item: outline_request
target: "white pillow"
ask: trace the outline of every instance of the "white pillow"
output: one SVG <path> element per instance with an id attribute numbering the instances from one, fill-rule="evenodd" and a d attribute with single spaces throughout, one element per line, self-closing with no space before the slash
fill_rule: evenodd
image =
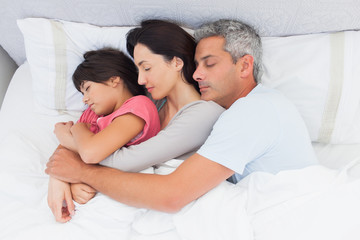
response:
<path id="1" fill-rule="evenodd" d="M 263 38 L 264 57 L 264 73 L 262 79 L 263 84 L 280 90 L 296 105 L 308 128 L 312 141 L 337 144 L 360 143 L 360 81 L 356 78 L 360 78 L 360 62 L 360 32 L 354 31 L 282 37 Z M 82 96 L 73 85 L 71 77 L 76 67 L 83 59 L 82 55 L 87 51 L 107 47 L 114 47 L 126 52 L 126 43 L 125 34 L 134 27 L 102 27 L 86 24 L 40 18 L 29 18 L 18 21 L 18 25 L 24 37 L 26 53 L 33 79 L 34 98 L 38 112 L 49 114 L 57 114 L 68 111 L 82 111 L 85 107 L 81 100 Z M 192 29 L 185 29 L 191 33 Z"/>
<path id="2" fill-rule="evenodd" d="M 345 32 L 281 37 L 263 38 L 263 51 L 264 73 L 262 77 L 262 84 L 280 90 L 296 105 L 306 124 L 312 141 L 337 144 L 342 143 L 360 143 L 360 44 L 360 31 L 347 31 Z"/>
<path id="3" fill-rule="evenodd" d="M 82 102 L 82 94 L 77 91 L 72 82 L 72 75 L 77 66 L 83 61 L 83 54 L 88 51 L 108 47 L 116 48 L 126 53 L 126 34 L 132 27 L 102 27 L 81 23 L 77 23 L 60 20 L 47 19 L 41 18 L 27 18 L 16 21 L 24 37 L 26 55 L 29 63 L 33 81 L 33 88 L 36 111 L 46 114 L 55 115 L 70 111 L 83 111 L 85 106 Z"/>

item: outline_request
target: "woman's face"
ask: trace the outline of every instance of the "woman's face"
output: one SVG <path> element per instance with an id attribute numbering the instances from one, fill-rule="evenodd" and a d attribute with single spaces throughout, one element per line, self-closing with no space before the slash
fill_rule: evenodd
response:
<path id="1" fill-rule="evenodd" d="M 176 67 L 176 62 L 175 58 L 169 62 L 165 61 L 164 57 L 161 55 L 152 53 L 149 48 L 144 45 L 139 43 L 135 46 L 134 51 L 134 59 L 135 63 L 139 70 L 138 81 L 139 85 L 145 85 L 147 91 L 151 94 L 153 99 L 161 99 L 168 96 L 174 88 L 179 77 L 179 72 Z"/>

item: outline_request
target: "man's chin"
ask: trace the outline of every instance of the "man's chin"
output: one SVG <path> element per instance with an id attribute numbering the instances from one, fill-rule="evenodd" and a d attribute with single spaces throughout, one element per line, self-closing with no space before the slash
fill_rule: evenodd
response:
<path id="1" fill-rule="evenodd" d="M 213 100 L 210 96 L 210 95 L 205 93 L 201 93 L 201 100 L 203 100 L 208 101 Z"/>

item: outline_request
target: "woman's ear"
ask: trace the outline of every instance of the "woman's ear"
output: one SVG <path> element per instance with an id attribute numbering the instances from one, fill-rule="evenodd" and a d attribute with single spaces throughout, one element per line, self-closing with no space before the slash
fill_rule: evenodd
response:
<path id="1" fill-rule="evenodd" d="M 176 70 L 181 71 L 184 65 L 184 63 L 182 59 L 178 57 L 175 56 L 172 60 L 172 62 L 174 66 L 176 69 Z"/>

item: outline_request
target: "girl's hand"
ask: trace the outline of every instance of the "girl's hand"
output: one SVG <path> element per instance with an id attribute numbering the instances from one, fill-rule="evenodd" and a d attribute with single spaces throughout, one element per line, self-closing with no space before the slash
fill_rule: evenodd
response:
<path id="1" fill-rule="evenodd" d="M 61 145 L 73 151 L 77 151 L 77 147 L 72 134 L 71 131 L 72 126 L 73 128 L 74 123 L 71 121 L 67 122 L 60 122 L 55 124 L 55 127 L 54 132 Z"/>
<path id="2" fill-rule="evenodd" d="M 54 133 L 60 142 L 60 143 L 65 139 L 69 137 L 69 136 L 72 137 L 71 132 L 70 130 L 73 125 L 73 122 L 71 121 L 67 122 L 60 122 L 55 124 Z"/>
<path id="3" fill-rule="evenodd" d="M 81 183 L 72 183 L 71 186 L 71 191 L 74 202 L 75 201 L 80 204 L 84 204 L 86 203 L 95 196 L 96 192 L 96 190 L 88 185 Z"/>
<path id="4" fill-rule="evenodd" d="M 54 216 L 56 221 L 64 223 L 70 220 L 72 215 L 73 216 L 75 212 L 75 208 L 74 204 L 72 200 L 71 192 L 69 183 L 64 182 L 52 177 L 50 177 L 48 188 L 48 199 L 47 197 L 48 204 Z M 65 202 L 67 206 L 63 206 L 63 202 Z"/>
<path id="5" fill-rule="evenodd" d="M 70 127 L 69 131 L 73 133 L 75 131 L 79 131 L 79 129 L 84 131 L 84 129 L 89 130 L 89 129 L 91 125 L 90 123 L 78 122 L 74 124 Z"/>

